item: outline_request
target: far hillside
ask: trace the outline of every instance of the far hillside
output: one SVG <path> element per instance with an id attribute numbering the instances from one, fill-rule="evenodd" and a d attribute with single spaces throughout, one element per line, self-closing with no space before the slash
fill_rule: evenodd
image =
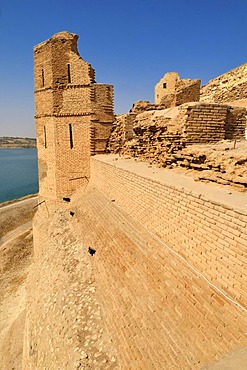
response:
<path id="1" fill-rule="evenodd" d="M 34 138 L 29 138 L 11 137 L 0 137 L 0 148 L 35 148 L 36 146 L 36 139 Z"/>

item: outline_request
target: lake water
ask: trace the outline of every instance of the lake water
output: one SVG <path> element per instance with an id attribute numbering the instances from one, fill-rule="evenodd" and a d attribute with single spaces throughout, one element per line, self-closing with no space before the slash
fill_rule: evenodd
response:
<path id="1" fill-rule="evenodd" d="M 5 201 L 14 199 L 22 197 L 26 195 L 38 192 L 38 181 L 37 158 L 37 152 L 36 148 L 20 148 L 16 149 L 0 149 L 0 203 Z"/>

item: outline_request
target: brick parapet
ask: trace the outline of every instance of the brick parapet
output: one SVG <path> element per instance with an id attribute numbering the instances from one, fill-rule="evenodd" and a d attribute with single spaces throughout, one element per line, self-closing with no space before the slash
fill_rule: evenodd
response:
<path id="1" fill-rule="evenodd" d="M 91 161 L 91 178 L 94 185 L 144 226 L 181 256 L 209 281 L 231 298 L 242 305 L 247 305 L 247 301 L 244 292 L 244 279 L 246 275 L 245 267 L 246 259 L 244 251 L 247 241 L 247 212 L 244 205 L 247 201 L 246 196 L 239 197 L 245 203 L 236 205 L 215 200 L 205 195 L 195 193 L 182 187 L 166 184 L 165 178 L 161 181 L 153 180 L 144 175 L 122 168 L 115 162 L 110 164 L 100 157 L 93 157 Z"/>

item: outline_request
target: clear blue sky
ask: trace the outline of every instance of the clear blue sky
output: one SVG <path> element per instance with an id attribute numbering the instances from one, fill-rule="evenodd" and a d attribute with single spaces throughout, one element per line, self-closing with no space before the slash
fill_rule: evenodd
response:
<path id="1" fill-rule="evenodd" d="M 96 82 L 113 84 L 115 89 L 115 113 L 127 112 L 131 107 L 133 102 L 139 100 L 148 100 L 152 102 L 154 86 L 167 71 L 177 71 L 182 78 L 200 78 L 203 85 L 209 80 L 247 61 L 247 0 L 76 0 L 72 1 L 58 0 L 0 0 L 0 136 L 35 136 L 33 92 L 33 46 L 49 38 L 56 33 L 64 30 L 80 35 L 78 44 L 80 55 L 96 69 Z"/>

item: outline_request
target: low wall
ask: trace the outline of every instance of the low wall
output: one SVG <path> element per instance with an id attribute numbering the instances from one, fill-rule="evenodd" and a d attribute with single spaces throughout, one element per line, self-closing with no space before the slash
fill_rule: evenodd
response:
<path id="1" fill-rule="evenodd" d="M 143 163 L 136 163 L 132 160 L 112 160 L 112 156 L 96 156 L 91 159 L 91 182 L 108 197 L 116 202 L 120 207 L 181 256 L 194 268 L 213 284 L 220 289 L 230 298 L 242 305 L 247 305 L 247 299 L 244 289 L 244 281 L 246 277 L 246 257 L 243 253 L 247 243 L 247 199 L 246 195 L 231 195 L 222 190 L 187 180 L 181 176 L 177 177 L 169 171 L 149 168 Z M 169 176 L 175 176 L 169 181 Z"/>

